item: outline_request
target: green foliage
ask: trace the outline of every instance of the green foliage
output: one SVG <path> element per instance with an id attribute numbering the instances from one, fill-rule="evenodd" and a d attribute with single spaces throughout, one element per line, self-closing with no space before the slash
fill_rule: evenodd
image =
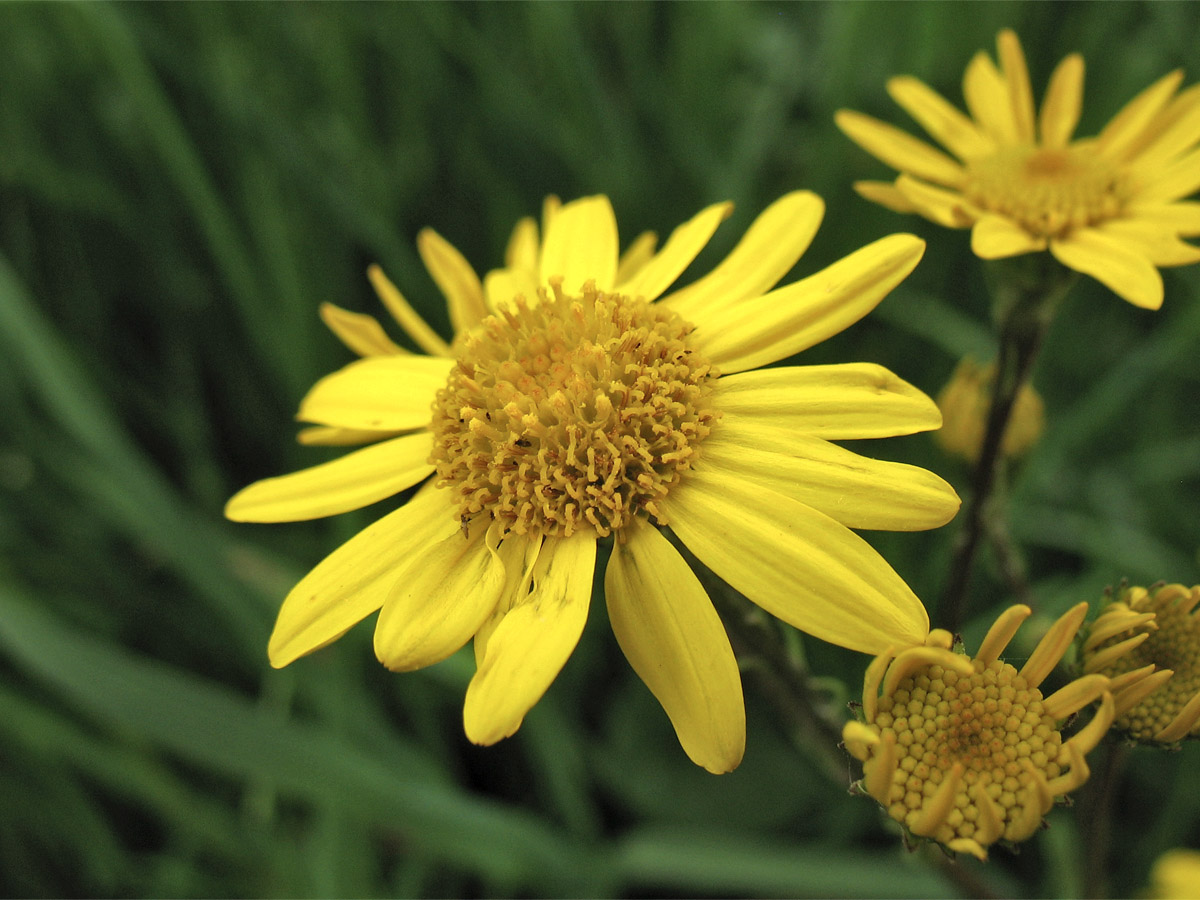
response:
<path id="1" fill-rule="evenodd" d="M 440 297 L 414 251 L 417 230 L 432 225 L 483 271 L 499 264 L 509 229 L 548 195 L 610 194 L 626 241 L 645 228 L 664 233 L 711 201 L 733 199 L 738 209 L 695 266 L 710 266 L 766 204 L 791 188 L 812 188 L 829 203 L 825 225 L 796 273 L 804 275 L 884 234 L 909 229 L 930 241 L 924 262 L 872 317 L 807 354 L 806 362 L 875 361 L 934 394 L 963 353 L 993 353 L 984 282 L 964 236 L 874 207 L 852 194 L 851 181 L 886 173 L 833 128 L 832 113 L 844 105 L 906 124 L 882 89 L 890 74 L 914 73 L 958 101 L 962 67 L 1009 24 L 1025 42 L 1037 91 L 1065 52 L 1082 50 L 1090 65 L 1082 131 L 1094 131 L 1141 87 L 1178 65 L 1196 79 L 1200 8 L 1182 4 L 544 4 L 5 4 L 0 10 L 0 548 L 0 893 L 18 895 L 304 896 L 621 895 L 952 896 L 979 886 L 1002 895 L 1076 894 L 1084 867 L 1107 864 L 1118 896 L 1136 892 L 1159 851 L 1197 840 L 1196 745 L 1176 755 L 1135 752 L 1117 804 L 1110 861 L 1090 857 L 1078 821 L 1062 810 L 1019 859 L 999 850 L 987 868 L 962 860 L 957 874 L 903 850 L 868 802 L 851 797 L 802 754 L 747 674 L 750 738 L 744 767 L 718 779 L 695 768 L 679 749 L 666 719 L 625 663 L 598 609 L 575 656 L 516 737 L 490 750 L 471 747 L 460 732 L 461 700 L 472 667 L 468 652 L 426 672 L 393 676 L 374 663 L 367 627 L 280 673 L 267 667 L 265 647 L 274 613 L 291 582 L 380 510 L 309 523 L 255 528 L 222 521 L 223 501 L 244 484 L 330 457 L 291 442 L 290 418 L 305 388 L 349 358 L 315 316 L 320 301 L 378 314 L 363 270 L 378 261 L 436 328 L 449 328 Z M 1198 582 L 1200 267 L 1167 271 L 1164 310 L 1140 312 L 1084 278 L 1052 327 L 1035 380 L 1047 403 L 1048 433 L 1012 484 L 1013 536 L 1027 551 L 1033 585 L 1049 616 L 1121 579 Z M 953 526 L 936 533 L 869 536 L 936 614 Z M 967 475 L 920 436 L 889 442 L 883 455 L 927 466 L 965 489 Z M 804 645 L 815 672 L 858 685 L 865 659 L 809 641 Z M 985 565 L 975 585 L 968 636 L 1010 599 L 998 572 Z"/>

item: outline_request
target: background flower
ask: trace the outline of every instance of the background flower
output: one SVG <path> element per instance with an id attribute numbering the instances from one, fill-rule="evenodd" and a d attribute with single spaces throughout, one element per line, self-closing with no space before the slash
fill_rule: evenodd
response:
<path id="1" fill-rule="evenodd" d="M 972 249 L 983 258 L 994 259 L 1047 250 L 1066 267 L 1090 275 L 1136 306 L 1157 309 L 1163 302 L 1163 283 L 1155 267 L 1186 265 L 1200 261 L 1200 249 L 1180 239 L 1200 235 L 1200 206 L 1184 200 L 1200 188 L 1200 85 L 1177 93 L 1184 73 L 1169 72 L 1130 101 L 1095 137 L 1074 139 L 1082 108 L 1084 58 L 1076 52 L 1066 56 L 1053 72 L 1040 108 L 1035 110 L 1026 60 L 1016 33 L 1006 28 L 997 37 L 998 68 L 982 50 L 973 57 L 962 80 L 969 118 L 921 81 L 906 75 L 889 79 L 887 92 L 955 158 L 872 117 L 842 109 L 835 118 L 839 127 L 862 147 L 901 172 L 895 183 L 859 182 L 855 188 L 864 196 L 898 212 L 915 212 L 949 228 L 972 228 Z"/>
<path id="2" fill-rule="evenodd" d="M 223 522 L 223 502 L 244 484 L 347 454 L 348 447 L 288 446 L 280 429 L 313 382 L 351 359 L 314 312 L 327 301 L 353 313 L 381 313 L 365 269 L 377 261 L 444 341 L 454 332 L 437 282 L 426 278 L 412 237 L 431 225 L 480 270 L 501 261 L 513 224 L 554 191 L 565 198 L 608 192 L 627 235 L 668 230 L 708 204 L 731 198 L 737 207 L 686 279 L 713 268 L 769 202 L 798 187 L 817 191 L 833 209 L 802 263 L 811 272 L 902 226 L 929 242 L 923 262 L 867 319 L 806 353 L 805 364 L 858 360 L 884 365 L 932 395 L 963 356 L 992 357 L 985 292 L 965 236 L 857 199 L 850 184 L 885 171 L 830 124 L 843 106 L 898 121 L 881 85 L 904 71 L 953 96 L 966 60 L 1007 25 L 1020 33 L 1035 85 L 1074 49 L 1090 63 L 1080 135 L 1099 132 L 1112 112 L 1161 75 L 1183 65 L 1196 80 L 1197 4 L 955 4 L 540 4 L 0 4 L 3 151 L 0 158 L 0 719 L 0 878 L 12 894 L 70 896 L 684 895 L 929 897 L 970 893 L 918 857 L 905 857 L 870 804 L 846 797 L 847 766 L 833 779 L 792 745 L 793 726 L 773 713 L 761 668 L 744 672 L 749 754 L 735 774 L 714 779 L 684 758 L 669 722 L 604 627 L 587 631 L 554 686 L 512 739 L 482 752 L 461 735 L 462 698 L 473 669 L 468 652 L 399 679 L 374 661 L 369 627 L 279 672 L 262 659 L 280 599 L 316 559 L 381 515 L 376 508 L 279 528 Z M 1031 581 L 1047 608 L 1064 609 L 1118 579 L 1198 581 L 1194 362 L 1200 351 L 1200 265 L 1162 270 L 1170 301 L 1148 316 L 1084 278 L 1067 299 L 1038 366 L 1050 427 L 1013 486 L 1013 535 L 1028 552 Z M 1122 791 L 1112 895 L 1133 895 L 1163 848 L 1187 845 L 1200 826 L 1198 748 L 1140 760 Z M 1079 842 L 1058 827 L 983 865 L 959 863 L 996 895 L 1077 895 L 1089 820 L 1078 817 Z M 863 532 L 923 599 L 937 598 L 952 534 Z M 860 684 L 866 658 L 782 630 L 781 641 L 836 686 Z M 872 441 L 870 454 L 949 474 L 932 440 Z M 963 627 L 973 648 L 1008 598 L 986 564 L 975 583 L 980 616 Z M 383 316 L 390 340 L 419 351 Z"/>

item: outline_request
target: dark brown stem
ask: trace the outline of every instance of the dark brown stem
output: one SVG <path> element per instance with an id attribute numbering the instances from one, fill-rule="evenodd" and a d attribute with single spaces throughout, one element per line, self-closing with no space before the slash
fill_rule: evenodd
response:
<path id="1" fill-rule="evenodd" d="M 989 517 L 999 513 L 992 508 L 993 490 L 1004 462 L 1002 454 L 1003 439 L 1018 395 L 1030 378 L 1036 358 L 1058 302 L 1074 281 L 1040 255 L 1020 267 L 1006 266 L 994 287 L 996 315 L 999 328 L 999 354 L 984 439 L 974 471 L 970 493 L 965 502 L 961 528 L 956 541 L 942 607 L 943 626 L 954 633 L 961 627 L 972 568 Z"/>
<path id="2" fill-rule="evenodd" d="M 986 518 L 986 535 L 995 558 L 996 563 L 1013 599 L 1017 602 L 1032 606 L 1032 597 L 1027 574 L 1027 569 L 1019 548 L 1012 539 L 1007 522 L 1007 500 L 1002 483 L 996 488 L 990 513 Z M 1001 471 L 1001 483 L 1005 473 Z"/>

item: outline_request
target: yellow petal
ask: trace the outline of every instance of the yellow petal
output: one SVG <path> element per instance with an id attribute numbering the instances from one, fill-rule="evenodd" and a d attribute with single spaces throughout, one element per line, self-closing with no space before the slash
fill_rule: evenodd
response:
<path id="1" fill-rule="evenodd" d="M 572 201 L 556 212 L 546 228 L 540 264 L 540 282 L 547 285 L 552 278 L 562 277 L 564 292 L 578 294 L 586 281 L 593 280 L 598 290 L 611 291 L 615 283 L 618 259 L 618 241 L 617 222 L 608 198 L 602 194 Z"/>
<path id="2" fill-rule="evenodd" d="M 1108 687 L 1109 678 L 1098 674 L 1088 674 L 1071 682 L 1043 700 L 1043 709 L 1052 719 L 1061 720 L 1068 717 L 1100 697 Z"/>
<path id="3" fill-rule="evenodd" d="M 896 181 L 896 189 L 914 210 L 928 219 L 944 227 L 958 229 L 970 227 L 981 215 L 980 211 L 961 194 L 956 191 L 933 186 L 907 175 L 900 175 Z"/>
<path id="4" fill-rule="evenodd" d="M 964 73 L 963 92 L 967 107 L 975 121 L 1000 145 L 1015 145 L 1018 140 L 1012 105 L 1007 83 L 986 53 L 980 50 L 970 61 Z"/>
<path id="5" fill-rule="evenodd" d="M 1157 81 L 1136 96 L 1106 125 L 1096 140 L 1096 148 L 1101 154 L 1118 160 L 1141 137 L 1146 128 L 1170 99 L 1182 81 L 1183 70 L 1175 70 Z"/>
<path id="6" fill-rule="evenodd" d="M 1200 261 L 1200 249 L 1179 239 L 1171 228 L 1134 218 L 1107 221 L 1094 229 L 1101 234 L 1113 238 L 1148 259 L 1150 263 L 1157 267 L 1190 265 Z"/>
<path id="7" fill-rule="evenodd" d="M 325 558 L 294 587 L 283 603 L 267 648 L 271 665 L 280 668 L 336 639 L 355 624 L 382 606 L 395 581 L 398 567 L 423 552 L 443 529 L 447 520 L 455 521 L 455 510 L 449 493 L 427 485 L 407 504 L 364 529 Z"/>
<path id="8" fill-rule="evenodd" d="M 456 335 L 472 328 L 490 313 L 485 303 L 482 286 L 475 271 L 458 250 L 432 229 L 426 227 L 418 235 L 417 244 L 419 253 L 428 271 L 446 299 L 451 323 Z"/>
<path id="9" fill-rule="evenodd" d="M 1190 699 L 1168 725 L 1153 736 L 1155 740 L 1164 743 L 1174 743 L 1181 740 L 1192 732 L 1200 718 L 1200 693 L 1196 693 Z"/>
<path id="10" fill-rule="evenodd" d="M 1124 640 L 1103 649 L 1088 657 L 1084 669 L 1085 675 L 1100 671 L 1138 646 L 1150 637 L 1150 632 L 1147 631 Z"/>
<path id="11" fill-rule="evenodd" d="M 1090 630 L 1082 649 L 1086 652 L 1117 635 L 1135 628 L 1155 621 L 1156 615 L 1152 612 L 1136 614 L 1122 604 L 1112 604 L 1104 613 L 1097 617 Z"/>
<path id="12" fill-rule="evenodd" d="M 505 267 L 533 272 L 537 272 L 539 248 L 539 235 L 536 221 L 531 217 L 524 217 L 518 221 L 505 248 Z"/>
<path id="13" fill-rule="evenodd" d="M 882 805 L 888 805 L 898 763 L 895 736 L 892 731 L 886 731 L 872 756 L 864 765 L 864 777 L 863 782 L 869 794 Z"/>
<path id="14" fill-rule="evenodd" d="M 1119 240 L 1093 229 L 1075 229 L 1068 237 L 1051 240 L 1050 252 L 1065 266 L 1095 278 L 1131 304 L 1145 309 L 1158 309 L 1162 306 L 1164 290 L 1161 275 L 1148 259 Z"/>
<path id="15" fill-rule="evenodd" d="M 954 807 L 955 799 L 961 786 L 965 768 L 961 762 L 955 762 L 933 795 L 925 800 L 911 826 L 912 833 L 923 836 L 932 836 L 945 821 Z"/>
<path id="16" fill-rule="evenodd" d="M 374 637 L 375 652 L 380 662 L 393 671 L 410 671 L 440 662 L 465 645 L 500 600 L 505 581 L 505 567 L 496 551 L 494 529 L 479 517 L 465 535 L 456 516 L 447 516 L 442 527 L 418 554 L 413 554 L 397 572 L 395 581 L 380 614 Z"/>
<path id="17" fill-rule="evenodd" d="M 1088 611 L 1088 604 L 1081 601 L 1057 619 L 1042 638 L 1019 673 L 1031 688 L 1037 688 L 1061 660 L 1068 647 L 1074 639 Z"/>
<path id="18" fill-rule="evenodd" d="M 897 76 L 887 82 L 888 93 L 902 107 L 934 138 L 961 160 L 966 160 L 996 151 L 995 141 L 981 131 L 972 120 L 957 109 L 937 92 L 919 80 L 909 76 Z"/>
<path id="19" fill-rule="evenodd" d="M 957 654 L 939 647 L 918 646 L 908 648 L 897 655 L 888 670 L 882 688 L 884 697 L 894 695 L 904 680 L 922 669 L 935 665 L 939 665 L 962 676 L 970 676 L 974 671 L 972 660 L 963 654 Z"/>
<path id="20" fill-rule="evenodd" d="M 378 265 L 370 265 L 367 271 L 368 277 L 378 296 L 395 320 L 420 348 L 430 355 L 444 357 L 449 355 L 449 346 L 425 321 L 408 302 L 399 290 L 387 277 Z"/>
<path id="21" fill-rule="evenodd" d="M 874 658 L 865 671 L 864 678 L 863 703 L 863 713 L 867 722 L 874 722 L 877 712 L 880 688 L 886 673 L 899 648 L 893 647 Z"/>
<path id="22" fill-rule="evenodd" d="M 1173 677 L 1174 671 L 1166 668 L 1155 671 L 1146 671 L 1155 669 L 1152 663 L 1134 672 L 1141 673 L 1140 678 L 1118 685 L 1118 679 L 1112 679 L 1109 686 L 1113 689 L 1114 705 L 1114 717 L 1122 717 Z"/>
<path id="23" fill-rule="evenodd" d="M 513 605 L 488 638 L 484 659 L 468 687 L 464 708 L 464 726 L 468 738 L 474 743 L 490 745 L 514 733 L 529 710 L 545 692 L 576 646 L 587 618 L 596 554 L 596 533 L 581 530 L 568 539 L 546 538 L 535 568 L 532 591 Z"/>
<path id="24" fill-rule="evenodd" d="M 681 745 L 693 762 L 716 774 L 732 771 L 740 763 L 745 747 L 745 713 L 738 666 L 722 624 L 700 582 L 676 550 L 652 525 L 626 529 L 614 547 L 605 575 L 605 594 L 612 630 L 632 667 L 655 695 L 672 721 Z"/>
<path id="25" fill-rule="evenodd" d="M 394 355 L 408 354 L 408 351 L 395 344 L 386 334 L 377 320 L 369 315 L 348 311 L 326 301 L 319 308 L 319 313 L 326 326 L 351 350 L 361 356 Z"/>
<path id="26" fill-rule="evenodd" d="M 1173 162 L 1176 158 L 1192 149 L 1200 139 L 1200 83 L 1179 94 L 1158 116 L 1155 122 L 1145 130 L 1142 141 L 1130 148 L 1131 164 L 1137 172 L 1153 172 Z"/>
<path id="27" fill-rule="evenodd" d="M 1011 220 L 1000 216 L 987 214 L 980 217 L 973 227 L 971 241 L 972 251 L 982 259 L 999 259 L 1027 253 L 1045 250 L 1047 245 L 1045 237 L 1032 235 Z"/>
<path id="28" fill-rule="evenodd" d="M 807 278 L 735 306 L 709 310 L 693 320 L 697 327 L 692 337 L 696 347 L 726 374 L 758 367 L 795 354 L 845 329 L 872 310 L 916 265 L 924 251 L 924 242 L 912 235 L 896 234 L 876 241 Z"/>
<path id="29" fill-rule="evenodd" d="M 1001 811 L 988 793 L 986 786 L 981 782 L 976 782 L 969 794 L 971 799 L 980 812 L 976 825 L 976 835 L 981 843 L 985 845 L 993 843 L 1002 836 L 1004 827 Z"/>
<path id="30" fill-rule="evenodd" d="M 1138 201 L 1147 203 L 1172 201 L 1187 197 L 1200 189 L 1200 148 L 1183 156 L 1155 173 L 1145 173 L 1146 184 L 1138 193 Z"/>
<path id="31" fill-rule="evenodd" d="M 489 308 L 498 312 L 504 310 L 515 311 L 516 305 L 513 300 L 518 296 L 524 297 L 528 303 L 536 303 L 538 298 L 537 270 L 515 269 L 491 270 L 484 278 L 484 292 Z"/>
<path id="32" fill-rule="evenodd" d="M 717 575 L 769 613 L 818 638 L 864 653 L 878 654 L 895 645 L 921 645 L 928 632 L 928 618 L 922 604 L 903 581 L 867 543 L 829 517 L 789 499 L 764 491 L 760 485 L 732 473 L 710 474 L 695 470 L 660 504 L 677 536 Z"/>
<path id="33" fill-rule="evenodd" d="M 708 242 L 718 226 L 732 211 L 733 203 L 725 202 L 710 206 L 674 230 L 660 251 L 635 270 L 627 281 L 618 283 L 617 289 L 620 293 L 653 301 L 677 279 Z"/>
<path id="34" fill-rule="evenodd" d="M 1041 771 L 1034 768 L 1028 758 L 1022 758 L 1022 767 L 1027 775 L 1024 788 L 1017 791 L 1022 804 L 1014 814 L 1010 809 L 1010 816 L 1004 837 L 1009 841 L 1016 842 L 1024 841 L 1033 835 L 1041 825 L 1043 816 L 1054 803 L 1047 780 Z"/>
<path id="35" fill-rule="evenodd" d="M 246 487 L 229 500 L 225 509 L 225 516 L 235 522 L 275 522 L 298 521 L 333 515 L 369 505 L 411 487 L 435 469 L 427 461 L 433 445 L 430 432 L 419 432 L 385 441 L 348 454 L 337 459 L 287 475 L 265 479 Z"/>
<path id="36" fill-rule="evenodd" d="M 1041 107 L 1039 127 L 1042 146 L 1054 148 L 1065 147 L 1073 135 L 1081 114 L 1085 64 L 1081 54 L 1073 53 L 1064 58 L 1055 69 L 1052 75 Z"/>
<path id="37" fill-rule="evenodd" d="M 535 565 L 539 556 L 543 540 L 540 535 L 531 535 L 524 538 L 511 533 L 499 547 L 498 553 L 505 572 L 505 581 L 500 600 L 475 633 L 473 645 L 477 670 L 481 666 L 486 653 L 487 643 L 491 635 L 507 613 L 520 599 L 528 595 Z"/>
<path id="38" fill-rule="evenodd" d="M 372 357 L 352 363 L 318 381 L 302 401 L 297 418 L 302 421 L 351 429 L 402 430 L 427 426 L 431 420 L 431 407 L 437 391 L 445 385 L 450 370 L 455 363 L 451 359 L 414 355 Z"/>
<path id="39" fill-rule="evenodd" d="M 552 194 L 546 196 L 543 201 L 542 218 L 542 234 L 544 235 L 548 233 L 552 222 L 562 208 L 562 203 L 558 196 Z"/>
<path id="40" fill-rule="evenodd" d="M 1126 208 L 1126 215 L 1132 219 L 1168 228 L 1172 230 L 1181 237 L 1191 237 L 1200 235 L 1200 202 L 1190 201 L 1178 201 L 1176 202 L 1140 203 L 1132 204 Z"/>
<path id="41" fill-rule="evenodd" d="M 882 366 L 868 363 L 855 363 L 759 369 L 723 377 L 717 380 L 713 403 L 722 411 L 723 421 L 744 417 L 768 420 L 777 427 L 799 434 L 833 440 L 876 438 L 910 434 L 939 428 L 942 423 L 941 413 L 932 399 Z"/>
<path id="42" fill-rule="evenodd" d="M 1090 770 L 1083 755 L 1075 744 L 1068 742 L 1065 746 L 1069 760 L 1069 768 L 1066 772 L 1049 781 L 1047 785 L 1052 796 L 1059 797 L 1076 790 L 1084 784 L 1090 776 Z"/>
<path id="43" fill-rule="evenodd" d="M 1114 718 L 1114 702 L 1111 694 L 1106 693 L 1102 695 L 1100 705 L 1088 724 L 1068 740 L 1061 753 L 1058 761 L 1061 766 L 1070 758 L 1070 747 L 1072 746 L 1085 756 L 1097 745 L 1110 728 Z"/>
<path id="44" fill-rule="evenodd" d="M 821 439 L 798 435 L 772 422 L 753 418 L 724 418 L 705 441 L 698 467 L 716 477 L 728 472 L 755 481 L 767 489 L 813 508 L 850 528 L 911 531 L 940 527 L 956 515 L 961 502 L 951 486 L 933 473 L 911 465 L 876 460 L 859 455 Z"/>
<path id="45" fill-rule="evenodd" d="M 1023 604 L 1017 604 L 1006 609 L 996 620 L 989 630 L 978 650 L 976 658 L 986 666 L 998 660 L 1022 623 L 1032 614 L 1031 608 Z"/>
<path id="46" fill-rule="evenodd" d="M 300 430 L 297 434 L 297 440 L 300 444 L 308 446 L 353 446 L 377 441 L 397 436 L 402 432 L 398 430 L 350 429 L 327 426 L 310 426 Z"/>
<path id="47" fill-rule="evenodd" d="M 728 256 L 708 274 L 660 301 L 691 322 L 701 310 L 713 306 L 729 306 L 745 299 L 758 296 L 772 287 L 792 268 L 810 244 L 823 218 L 824 204 L 820 197 L 808 191 L 795 191 L 784 196 L 767 207 L 755 220 Z"/>
<path id="48" fill-rule="evenodd" d="M 892 168 L 949 187 L 957 187 L 963 184 L 966 172 L 958 162 L 930 145 L 889 124 L 869 116 L 850 110 L 839 110 L 835 115 L 835 123 L 847 136 L 865 150 Z"/>
<path id="49" fill-rule="evenodd" d="M 918 211 L 914 204 L 891 182 L 867 181 L 857 181 L 852 184 L 855 191 L 865 199 L 878 204 L 897 213 L 906 214 L 912 214 Z"/>
<path id="50" fill-rule="evenodd" d="M 844 725 L 842 734 L 843 742 L 848 752 L 857 759 L 864 761 L 869 758 L 871 748 L 879 745 L 880 741 L 879 732 L 875 729 L 857 721 L 851 720 Z"/>
<path id="51" fill-rule="evenodd" d="M 954 838 L 946 845 L 948 849 L 954 852 L 968 853 L 976 858 L 981 862 L 987 862 L 988 854 L 984 846 L 974 839 L 966 838 Z"/>
<path id="52" fill-rule="evenodd" d="M 618 284 L 622 284 L 630 280 L 634 274 L 653 258 L 657 245 L 657 236 L 655 232 L 647 231 L 638 236 L 621 255 L 619 259 L 616 279 Z"/>
<path id="53" fill-rule="evenodd" d="M 1018 141 L 1024 144 L 1031 144 L 1034 140 L 1034 106 L 1028 70 L 1019 40 L 1011 29 L 1004 29 L 999 33 L 997 41 L 999 58 L 1004 79 L 1008 89 L 1009 102 L 1011 107 Z"/>

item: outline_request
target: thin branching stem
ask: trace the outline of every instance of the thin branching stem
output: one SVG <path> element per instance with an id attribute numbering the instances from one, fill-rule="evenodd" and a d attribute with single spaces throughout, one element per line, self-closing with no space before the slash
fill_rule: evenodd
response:
<path id="1" fill-rule="evenodd" d="M 1002 451 L 1004 437 L 1019 393 L 1029 381 L 1044 338 L 1059 302 L 1075 280 L 1043 253 L 1019 266 L 1010 265 L 1001 269 L 994 288 L 996 317 L 999 333 L 999 351 L 984 439 L 973 475 L 970 493 L 965 502 L 961 529 L 956 540 L 942 607 L 943 627 L 956 632 L 962 624 L 972 568 L 990 519 L 1004 514 L 995 504 L 999 472 L 1005 463 Z"/>

